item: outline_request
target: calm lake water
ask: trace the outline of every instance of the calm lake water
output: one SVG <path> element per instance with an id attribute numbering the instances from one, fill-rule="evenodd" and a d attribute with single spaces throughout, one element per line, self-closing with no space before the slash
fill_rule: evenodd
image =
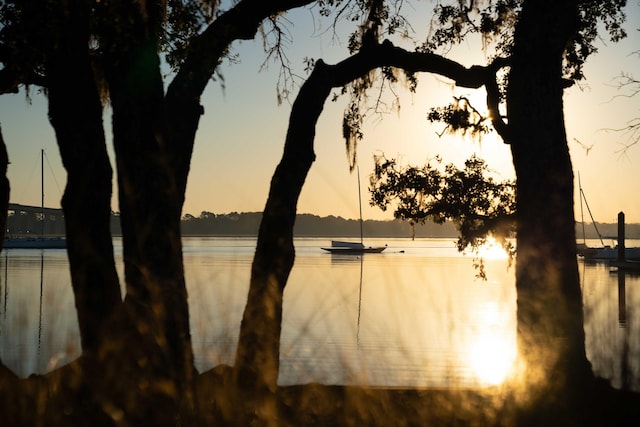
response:
<path id="1" fill-rule="evenodd" d="M 359 256 L 332 255 L 320 250 L 330 239 L 296 239 L 296 263 L 285 292 L 281 355 L 280 385 L 317 382 L 329 384 L 363 384 L 393 386 L 479 386 L 498 384 L 511 372 L 516 360 L 516 296 L 513 270 L 499 249 L 488 250 L 485 259 L 488 281 L 477 280 L 472 255 L 458 255 L 452 239 L 387 239 L 366 241 L 370 245 L 388 244 L 385 253 Z M 64 250 L 4 250 L 0 260 L 0 356 L 5 364 L 20 376 L 46 372 L 79 356 L 80 344 L 66 256 Z M 193 342 L 198 370 L 203 371 L 222 363 L 232 364 L 247 291 L 255 239 L 231 238 L 185 238 L 184 259 L 189 299 Z M 586 351 L 596 373 L 611 380 L 615 387 L 640 390 L 640 277 L 612 273 L 606 264 L 586 264 L 579 260 L 585 304 Z M 122 276 L 120 245 L 116 241 L 116 252 Z M 627 245 L 640 246 L 640 241 L 629 241 Z"/>

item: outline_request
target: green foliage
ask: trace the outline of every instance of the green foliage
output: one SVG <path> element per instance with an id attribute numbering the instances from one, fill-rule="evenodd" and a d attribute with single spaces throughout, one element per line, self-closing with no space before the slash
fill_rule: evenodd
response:
<path id="1" fill-rule="evenodd" d="M 465 2 L 457 1 L 450 4 L 439 4 L 435 7 L 429 37 L 421 47 L 422 51 L 432 52 L 441 49 L 446 51 L 453 45 L 460 43 L 470 34 L 481 34 L 486 43 L 495 41 L 497 54 L 508 55 L 510 51 L 510 47 L 513 42 L 513 31 L 518 14 L 521 8 L 522 0 L 499 0 L 484 2 L 480 5 L 476 2 Z"/>
<path id="2" fill-rule="evenodd" d="M 565 73 L 567 77 L 573 80 L 580 80 L 584 78 L 582 70 L 583 65 L 590 54 L 598 52 L 593 42 L 603 37 L 599 34 L 600 24 L 602 24 L 611 41 L 616 42 L 626 37 L 626 31 L 621 27 L 626 18 L 622 9 L 626 3 L 626 0 L 607 0 L 605 1 L 595 0 L 586 1 L 580 2 L 580 27 L 571 45 L 567 47 L 565 54 Z"/>
<path id="3" fill-rule="evenodd" d="M 49 46 L 50 40 L 47 36 L 54 23 L 44 17 L 42 11 L 42 5 L 34 1 L 0 1 L 0 61 L 3 65 L 3 72 L 9 72 L 13 80 L 10 90 L 17 92 L 17 85 L 29 85 L 39 80 L 44 74 L 44 54 Z M 3 81 L 3 91 L 9 84 Z"/>
<path id="4" fill-rule="evenodd" d="M 421 167 L 412 166 L 400 167 L 395 159 L 387 159 L 383 156 L 375 156 L 375 168 L 371 178 L 371 205 L 376 206 L 385 211 L 393 205 L 395 218 L 420 224 L 430 220 L 440 224 L 449 221 L 455 223 L 460 235 L 457 244 L 460 251 L 470 248 L 475 251 L 491 237 L 512 253 L 513 249 L 509 240 L 514 234 L 515 198 L 515 181 L 506 181 L 498 182 L 493 178 L 485 161 L 474 155 L 466 161 L 463 169 L 459 169 L 451 163 L 441 168 L 442 161 L 438 156 L 435 160 L 435 165 L 428 163 Z"/>
<path id="5" fill-rule="evenodd" d="M 515 26 L 522 8 L 523 0 L 464 1 L 437 2 L 427 40 L 416 49 L 422 52 L 447 51 L 454 45 L 462 42 L 471 34 L 481 35 L 486 47 L 493 46 L 493 57 L 502 56 L 507 57 L 511 54 Z M 353 2 L 327 0 L 318 2 L 322 16 L 330 16 L 335 12 L 336 20 L 341 17 L 353 22 L 360 22 L 358 29 L 350 34 L 347 45 L 350 53 L 365 49 L 371 44 L 380 42 L 381 36 L 399 34 L 408 39 L 412 32 L 410 25 L 402 14 L 403 1 L 358 0 Z M 599 25 L 603 23 L 612 40 L 616 41 L 625 36 L 622 26 L 625 17 L 622 11 L 624 0 L 590 1 L 580 2 L 581 21 L 575 39 L 565 52 L 565 77 L 575 80 L 582 78 L 582 66 L 587 57 L 595 51 L 594 43 Z M 349 94 L 350 100 L 343 117 L 343 130 L 350 167 L 354 167 L 358 141 L 364 138 L 362 126 L 369 112 L 380 113 L 382 93 L 389 87 L 398 83 L 396 71 L 389 66 L 352 82 L 341 91 L 341 95 Z M 431 109 L 426 116 L 431 123 L 438 121 L 446 124 L 443 133 L 469 133 L 475 137 L 480 137 L 492 130 L 487 118 L 464 97 L 457 97 L 450 105 Z M 508 81 L 508 71 L 498 71 L 497 79 L 500 93 L 504 94 Z M 405 73 L 405 83 L 411 92 L 415 92 L 418 80 L 415 74 Z M 370 99 L 366 94 L 375 85 L 380 85 L 378 95 Z M 333 102 L 339 96 L 334 93 Z"/>
<path id="6" fill-rule="evenodd" d="M 438 3 L 435 8 L 428 40 L 419 49 L 423 51 L 449 50 L 453 45 L 463 42 L 469 34 L 478 34 L 482 36 L 486 44 L 492 43 L 495 48 L 495 55 L 510 56 L 513 43 L 513 31 L 522 8 L 523 0 L 493 0 L 481 2 L 475 1 L 470 2 L 456 1 Z M 582 68 L 588 56 L 597 51 L 594 43 L 599 37 L 603 26 L 610 39 L 615 42 L 627 36 L 622 26 L 626 18 L 622 9 L 627 0 L 587 0 L 579 2 L 580 14 L 579 24 L 573 41 L 565 50 L 564 70 L 566 78 L 573 80 L 583 79 Z"/>
<path id="7" fill-rule="evenodd" d="M 454 102 L 444 107 L 436 107 L 431 109 L 427 115 L 427 119 L 431 122 L 442 122 L 447 125 L 441 135 L 446 132 L 453 134 L 459 132 L 463 134 L 468 132 L 473 136 L 481 136 L 489 132 L 491 128 L 487 124 L 489 119 L 480 114 L 470 103 L 468 99 L 464 97 L 454 97 Z"/>
<path id="8" fill-rule="evenodd" d="M 176 69 L 184 59 L 189 45 L 205 26 L 212 22 L 218 14 L 219 0 L 169 0 L 165 2 L 144 2 L 146 7 L 142 15 L 145 22 L 143 26 L 137 26 L 122 17 L 130 15 L 126 9 L 128 2 L 95 2 L 87 0 L 85 4 L 92 16 L 87 16 L 87 23 L 92 38 L 88 47 L 96 55 L 107 52 L 115 43 L 121 50 L 133 38 L 132 31 L 151 31 L 160 43 L 159 47 L 166 55 L 167 64 Z M 4 71 L 11 69 L 18 84 L 33 84 L 46 85 L 44 59 L 46 55 L 56 43 L 66 27 L 57 22 L 57 17 L 64 17 L 68 12 L 65 8 L 78 8 L 78 4 L 50 0 L 38 1 L 13 1 L 1 0 L 0 5 L 0 61 L 4 66 Z"/>
<path id="9" fill-rule="evenodd" d="M 168 11 L 165 28 L 163 35 L 163 49 L 167 54 L 166 59 L 169 65 L 175 69 L 183 61 L 186 56 L 189 44 L 202 30 L 207 25 L 212 22 L 217 15 L 220 0 L 167 0 Z"/>

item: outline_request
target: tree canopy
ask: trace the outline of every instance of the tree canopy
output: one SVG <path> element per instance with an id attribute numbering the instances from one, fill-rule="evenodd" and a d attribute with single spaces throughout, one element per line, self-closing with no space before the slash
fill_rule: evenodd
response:
<path id="1" fill-rule="evenodd" d="M 314 2 L 307 0 L 240 0 L 223 10 L 221 2 L 183 1 L 71 0 L 5 1 L 0 4 L 0 88 L 3 94 L 31 84 L 46 88 L 49 113 L 68 178 L 62 203 L 65 211 L 69 262 L 83 350 L 81 361 L 47 378 L 52 398 L 83 405 L 73 416 L 90 418 L 104 424 L 194 425 L 199 415 L 201 375 L 195 371 L 189 324 L 189 310 L 182 260 L 180 221 L 195 136 L 203 110 L 200 97 L 235 40 L 253 39 L 263 29 L 267 54 L 281 59 L 285 70 L 281 96 L 288 93 L 279 19 L 289 9 L 314 3 L 322 16 L 356 23 L 348 42 L 349 56 L 331 66 L 321 59 L 308 61 L 311 72 L 294 99 L 282 159 L 274 173 L 260 228 L 234 367 L 220 375 L 227 395 L 213 404 L 221 420 L 239 425 L 279 425 L 278 384 L 279 350 L 284 290 L 295 259 L 293 232 L 299 195 L 315 157 L 314 142 L 317 122 L 333 89 L 350 97 L 342 125 L 350 162 L 354 167 L 357 142 L 364 137 L 361 126 L 376 97 L 367 95 L 375 82 L 395 83 L 402 72 L 410 89 L 415 89 L 419 72 L 449 77 L 457 86 L 487 89 L 486 116 L 469 103 L 458 100 L 453 107 L 432 110 L 431 119 L 444 120 L 453 131 L 471 127 L 482 134 L 492 127 L 511 148 L 516 172 L 518 331 L 520 350 L 528 367 L 523 379 L 529 400 L 518 403 L 525 416 L 531 402 L 561 425 L 590 395 L 594 379 L 585 354 L 581 296 L 575 249 L 572 170 L 564 127 L 562 91 L 581 75 L 583 61 L 592 53 L 600 24 L 615 40 L 622 37 L 623 1 L 495 1 L 436 3 L 428 38 L 411 51 L 400 47 L 387 38 L 412 36 L 402 0 L 333 0 Z M 513 183 L 497 184 L 484 176 L 487 167 L 480 159 L 471 159 L 463 172 L 448 166 L 443 175 L 428 166 L 411 172 L 429 185 L 423 186 L 398 191 L 410 214 L 458 221 L 463 231 L 478 239 L 500 216 L 513 214 Z M 104 100 L 109 99 L 123 242 L 125 295 L 121 295 L 109 228 L 112 178 L 102 117 Z M 476 33 L 496 51 L 486 63 L 467 67 L 446 57 L 447 48 Z M 70 419 L 53 404 L 47 406 L 48 422 L 64 425 Z M 42 396 L 26 385 L 17 400 L 34 403 Z M 378 173 L 384 179 L 406 179 L 388 163 Z M 0 368 L 6 385 L 15 386 L 15 378 Z M 88 200 L 96 213 L 88 218 L 82 210 Z M 168 83 L 162 67 L 164 59 L 173 71 Z M 375 199 L 385 205 L 391 186 Z M 559 394 L 569 396 L 565 402 L 548 398 Z"/>

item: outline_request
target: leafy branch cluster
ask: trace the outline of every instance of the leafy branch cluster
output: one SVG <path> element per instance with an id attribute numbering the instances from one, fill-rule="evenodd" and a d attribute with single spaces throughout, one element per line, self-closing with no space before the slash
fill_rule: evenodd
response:
<path id="1" fill-rule="evenodd" d="M 438 4 L 435 8 L 428 39 L 419 49 L 430 52 L 441 49 L 448 51 L 455 45 L 461 43 L 469 34 L 479 34 L 487 44 L 494 43 L 496 54 L 506 56 L 511 54 L 513 45 L 515 24 L 522 9 L 523 0 L 506 0 L 488 1 L 471 0 L 453 2 L 453 4 Z M 598 28 L 602 24 L 611 41 L 616 42 L 627 36 L 622 24 L 626 18 L 623 8 L 626 4 L 626 0 L 610 0 L 606 1 L 589 0 L 579 2 L 579 17 L 576 17 L 577 26 L 573 40 L 566 48 L 564 54 L 564 73 L 566 78 L 575 81 L 583 79 L 583 66 L 588 56 L 598 51 L 594 43 L 598 38 Z M 540 25 L 541 31 L 549 31 Z"/>
<path id="2" fill-rule="evenodd" d="M 19 4 L 7 1 L 0 1 L 0 54 L 0 62 L 7 65 L 0 72 L 0 93 L 17 93 L 22 83 L 27 87 L 34 85 L 43 85 L 46 81 L 43 63 L 44 61 L 43 48 L 47 47 L 46 29 L 55 24 L 40 18 L 41 14 L 36 13 L 40 7 L 36 2 L 23 2 Z"/>
<path id="3" fill-rule="evenodd" d="M 187 57 L 190 41 L 197 37 L 206 26 L 212 22 L 219 14 L 220 0 L 199 0 L 195 1 L 173 0 L 169 0 L 167 4 L 168 10 L 165 29 L 162 39 L 167 62 L 172 68 L 176 69 Z"/>
<path id="4" fill-rule="evenodd" d="M 460 97 L 454 97 L 454 101 L 447 106 L 431 108 L 427 115 L 427 119 L 431 122 L 444 122 L 446 126 L 438 136 L 442 136 L 445 132 L 453 134 L 460 132 L 464 135 L 468 132 L 473 136 L 479 136 L 489 133 L 491 129 L 487 122 L 489 118 L 482 115 L 470 102 L 468 98 L 462 96 Z"/>
<path id="5" fill-rule="evenodd" d="M 481 34 L 485 43 L 496 42 L 496 51 L 500 54 L 506 55 L 510 54 L 513 41 L 513 28 L 521 8 L 522 0 L 503 0 L 484 2 L 470 0 L 467 5 L 463 0 L 450 5 L 439 4 L 435 7 L 428 38 L 420 47 L 420 51 L 433 52 L 441 49 L 448 51 L 452 46 L 461 42 L 470 34 Z"/>
<path id="6" fill-rule="evenodd" d="M 417 52 L 430 52 L 441 46 L 456 44 L 469 32 L 482 32 L 487 38 L 496 37 L 503 44 L 509 39 L 500 31 L 511 31 L 512 27 L 505 24 L 514 24 L 519 2 L 515 1 L 490 2 L 481 9 L 472 0 L 467 7 L 461 1 L 454 5 L 437 4 L 435 15 L 436 23 L 431 23 L 437 29 L 429 36 L 429 41 L 416 49 Z M 341 94 L 350 93 L 350 102 L 344 114 L 343 129 L 350 166 L 355 165 L 355 145 L 364 137 L 361 127 L 367 112 L 373 111 L 380 114 L 385 89 L 390 89 L 394 100 L 393 109 L 399 110 L 399 98 L 393 89 L 399 80 L 397 76 L 398 70 L 393 67 L 388 66 L 357 80 L 343 88 Z M 495 124 L 502 121 L 497 107 L 502 98 L 503 90 L 498 82 L 492 84 L 486 82 L 487 92 L 492 91 L 491 109 L 494 117 L 486 117 L 473 107 L 467 98 L 456 98 L 453 103 L 445 107 L 432 109 L 428 114 L 429 121 L 443 121 L 446 125 L 444 132 L 469 131 L 473 136 L 490 132 L 490 126 L 485 123 L 491 119 Z M 403 37 L 409 37 L 410 24 L 403 18 L 399 19 L 402 1 L 394 2 L 395 8 L 394 13 L 389 13 L 389 6 L 379 1 L 362 1 L 362 6 L 368 8 L 368 15 L 357 31 L 351 34 L 349 44 L 349 51 L 364 50 L 378 42 L 383 29 L 389 36 L 402 29 Z M 410 92 L 415 92 L 418 82 L 416 74 L 410 70 L 403 70 L 404 82 Z M 379 82 L 379 91 L 372 106 L 367 104 L 368 98 L 366 94 L 371 88 L 374 81 Z M 496 73 L 503 66 L 502 62 L 495 62 Z M 504 127 L 499 124 L 495 128 L 500 132 Z"/>
<path id="7" fill-rule="evenodd" d="M 383 155 L 374 156 L 375 166 L 374 172 L 370 178 L 371 205 L 386 211 L 390 206 L 394 206 L 394 218 L 420 224 L 430 220 L 440 224 L 450 220 L 455 224 L 460 234 L 457 244 L 458 250 L 463 251 L 470 247 L 475 253 L 491 236 L 512 255 L 514 251 L 509 239 L 514 236 L 516 203 L 515 198 L 515 182 L 510 180 L 498 181 L 493 177 L 485 161 L 474 155 L 466 161 L 462 170 L 451 163 L 441 168 L 442 159 L 438 157 L 421 167 L 412 166 L 400 167 L 396 159 L 388 159 Z"/>
<path id="8" fill-rule="evenodd" d="M 600 24 L 602 24 L 611 41 L 616 42 L 626 37 L 626 32 L 623 27 L 626 16 L 622 8 L 627 4 L 626 0 L 613 0 L 601 1 L 592 0 L 579 2 L 580 24 L 573 41 L 565 50 L 565 77 L 575 81 L 584 79 L 583 66 L 588 56 L 598 51 L 593 43 L 601 37 L 598 32 Z"/>
<path id="9" fill-rule="evenodd" d="M 477 34 L 481 36 L 486 46 L 494 44 L 494 60 L 500 56 L 508 59 L 512 52 L 515 24 L 522 10 L 522 0 L 512 0 L 482 1 L 470 0 L 437 5 L 431 22 L 431 30 L 427 40 L 417 50 L 428 52 L 440 50 L 448 51 L 455 45 L 461 43 L 469 34 Z M 580 2 L 579 15 L 576 20 L 577 26 L 573 39 L 564 51 L 563 62 L 564 76 L 567 86 L 583 79 L 583 66 L 587 57 L 598 51 L 594 44 L 598 36 L 598 26 L 602 25 L 612 41 L 618 41 L 626 36 L 622 25 L 626 18 L 622 8 L 626 2 L 622 0 L 588 1 Z M 491 130 L 484 122 L 485 118 L 466 100 L 462 103 L 460 98 L 454 98 L 453 102 L 446 106 L 431 109 L 427 117 L 432 122 L 439 121 L 445 124 L 444 132 L 454 133 L 458 132 L 465 133 L 470 131 L 472 135 L 481 135 Z M 501 76 L 496 72 L 496 82 L 486 87 L 489 95 L 493 97 L 492 106 L 493 125 L 505 142 L 510 143 L 498 111 L 498 105 L 504 102 L 505 89 L 508 85 L 508 71 Z M 633 121 L 627 129 L 636 129 L 637 123 Z M 637 133 L 632 135 L 637 141 Z"/>

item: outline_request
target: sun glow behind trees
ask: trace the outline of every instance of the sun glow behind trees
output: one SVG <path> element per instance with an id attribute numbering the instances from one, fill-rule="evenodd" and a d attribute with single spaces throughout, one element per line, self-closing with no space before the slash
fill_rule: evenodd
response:
<path id="1" fill-rule="evenodd" d="M 488 237 L 486 242 L 478 248 L 477 256 L 480 258 L 490 260 L 505 259 L 509 256 L 507 252 L 499 243 L 496 239 L 492 237 Z"/>
<path id="2" fill-rule="evenodd" d="M 202 98 L 205 114 L 201 121 L 192 160 L 184 212 L 196 215 L 203 211 L 228 212 L 248 212 L 261 211 L 267 196 L 269 180 L 280 155 L 291 103 L 277 105 L 275 91 L 279 68 L 274 62 L 260 72 L 264 57 L 261 40 L 234 42 L 233 49 L 240 59 L 233 63 L 224 62 L 220 69 L 225 78 L 223 90 L 217 82 L 210 83 Z M 640 182 L 640 170 L 637 166 L 637 146 L 624 153 L 619 152 L 626 140 L 622 134 L 604 130 L 621 127 L 637 113 L 637 99 L 620 97 L 613 78 L 621 72 L 638 70 L 639 59 L 632 54 L 640 43 L 640 19 L 637 5 L 629 2 L 627 26 L 629 37 L 617 44 L 599 44 L 600 52 L 587 61 L 585 71 L 588 80 L 582 86 L 569 88 L 565 94 L 566 125 L 575 171 L 579 170 L 597 221 L 614 222 L 619 210 L 625 211 L 628 222 L 640 222 L 640 199 L 629 195 L 634 183 Z M 383 152 L 406 163 L 421 164 L 440 153 L 445 162 L 461 163 L 473 153 L 487 160 L 490 167 L 506 179 L 513 178 L 510 149 L 493 133 L 478 140 L 445 135 L 440 139 L 436 133 L 442 131 L 442 125 L 428 123 L 425 117 L 428 105 L 445 105 L 454 96 L 466 96 L 480 107 L 485 90 L 452 89 L 451 82 L 421 75 L 417 93 L 412 95 L 404 89 L 398 91 L 400 110 L 370 116 L 365 123 L 365 136 L 359 149 L 359 163 L 363 179 L 373 168 L 372 154 Z M 300 198 L 299 212 L 358 218 L 358 207 L 351 190 L 353 179 L 348 170 L 340 124 L 345 101 L 327 102 L 317 128 L 316 158 Z M 39 192 L 21 191 L 20 182 L 25 182 L 34 154 L 44 147 L 51 156 L 61 187 L 65 181 L 65 174 L 58 158 L 54 135 L 48 122 L 44 95 L 32 90 L 28 101 L 23 93 L 0 96 L 1 122 L 10 157 L 9 175 L 12 185 L 12 203 L 39 205 Z M 331 64 L 339 60 L 346 52 L 346 40 L 334 39 L 326 23 L 314 22 L 306 8 L 289 12 L 291 40 L 287 48 L 291 63 L 301 80 L 308 76 L 303 69 L 303 57 L 322 58 Z M 466 44 L 449 55 L 454 58 L 462 58 L 466 66 L 487 61 L 476 45 Z M 363 203 L 363 216 L 369 219 L 391 219 L 390 215 Z M 420 2 L 412 5 L 415 10 L 409 17 L 422 17 L 426 8 L 432 8 L 431 2 Z M 418 32 L 426 28 L 420 20 L 413 25 Z M 593 147 L 589 152 L 572 139 Z M 112 121 L 107 111 L 105 123 Z M 119 210 L 114 197 L 113 210 Z M 53 199 L 50 207 L 59 207 Z"/>

